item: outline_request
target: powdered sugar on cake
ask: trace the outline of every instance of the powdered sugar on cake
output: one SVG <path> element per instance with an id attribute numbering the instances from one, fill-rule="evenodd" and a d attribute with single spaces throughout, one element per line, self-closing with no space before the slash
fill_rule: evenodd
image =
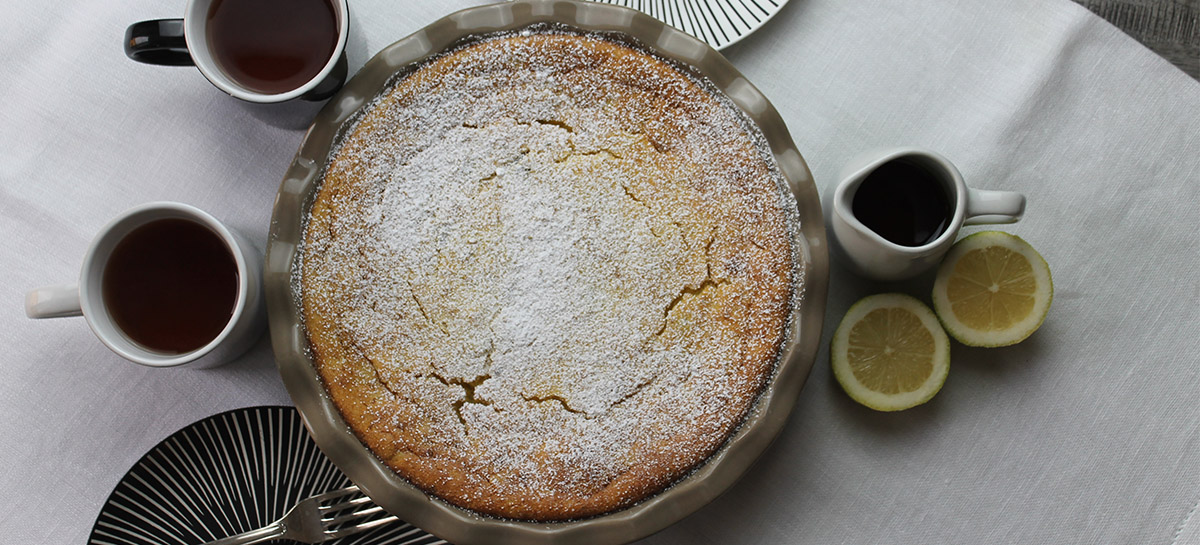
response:
<path id="1" fill-rule="evenodd" d="M 741 420 L 772 370 L 796 294 L 787 195 L 743 119 L 727 104 L 660 60 L 587 36 L 558 41 L 524 36 L 492 38 L 436 60 L 373 102 L 334 153 L 307 231 L 302 276 L 305 314 L 319 354 L 328 354 L 324 379 L 349 392 L 370 392 L 369 380 L 384 385 L 387 398 L 339 403 L 355 431 L 387 462 L 418 485 L 462 506 L 505 517 L 558 519 L 589 515 L 628 504 L 678 478 L 721 444 Z"/>

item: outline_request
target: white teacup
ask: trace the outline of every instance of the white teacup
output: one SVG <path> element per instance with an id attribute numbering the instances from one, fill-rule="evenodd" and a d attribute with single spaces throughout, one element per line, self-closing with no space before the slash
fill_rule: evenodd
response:
<path id="1" fill-rule="evenodd" d="M 82 315 L 98 338 L 117 354 L 136 363 L 152 367 L 212 367 L 231 361 L 246 351 L 263 333 L 266 321 L 265 304 L 261 284 L 261 255 L 247 239 L 231 230 L 206 212 L 185 204 L 170 202 L 155 202 L 138 206 L 123 213 L 103 227 L 90 244 L 85 256 L 78 285 L 37 288 L 26 295 L 26 314 L 31 318 L 48 318 L 78 316 Z M 236 267 L 237 279 L 236 293 L 228 321 L 217 335 L 200 347 L 181 353 L 157 351 L 137 342 L 118 326 L 106 302 L 104 291 L 105 270 L 118 244 L 135 230 L 151 222 L 164 219 L 179 219 L 188 220 L 207 228 L 220 239 Z"/>
<path id="2" fill-rule="evenodd" d="M 911 278 L 937 265 L 952 245 L 963 225 L 1017 222 L 1023 215 L 1026 197 L 1015 192 L 972 189 L 966 186 L 957 168 L 943 156 L 928 150 L 907 147 L 873 151 L 862 154 L 851 160 L 843 170 L 838 181 L 823 193 L 823 207 L 833 251 L 858 274 L 874 280 L 895 281 Z M 930 181 L 942 189 L 948 205 L 944 226 L 929 240 L 910 245 L 894 242 L 867 226 L 872 218 L 860 218 L 855 215 L 854 200 L 863 182 L 880 168 L 895 161 L 914 166 L 927 174 Z"/>
<path id="3" fill-rule="evenodd" d="M 299 98 L 303 100 L 317 101 L 329 98 L 342 86 L 347 76 L 347 60 L 345 52 L 349 28 L 349 10 L 347 0 L 328 0 L 328 7 L 332 12 L 336 40 L 331 53 L 319 60 L 324 63 L 316 73 L 306 80 L 296 82 L 288 88 L 265 91 L 235 77 L 233 67 L 222 66 L 211 31 L 213 6 L 218 3 L 252 5 L 258 0 L 188 0 L 182 19 L 163 19 L 142 21 L 129 26 L 125 34 L 124 47 L 128 57 L 139 62 L 168 66 L 194 65 L 216 87 L 235 98 L 256 103 L 277 103 Z M 247 29 L 245 33 L 273 36 L 282 32 L 286 43 L 295 43 L 311 36 L 299 21 L 286 18 L 289 13 L 281 12 L 276 15 L 263 13 L 261 18 L 255 17 L 250 22 L 262 24 L 261 28 Z M 260 51 L 244 51 L 232 57 L 246 59 L 261 56 Z M 306 57 L 298 54 L 272 60 L 277 65 Z M 302 12 L 292 5 L 292 13 L 313 13 L 309 10 Z M 240 5 L 235 13 L 245 15 Z"/>

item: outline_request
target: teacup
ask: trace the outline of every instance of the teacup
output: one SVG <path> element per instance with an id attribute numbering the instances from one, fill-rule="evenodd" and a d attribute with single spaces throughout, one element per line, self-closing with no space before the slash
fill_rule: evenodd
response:
<path id="1" fill-rule="evenodd" d="M 962 226 L 991 223 L 1010 223 L 1018 221 L 1024 213 L 1025 198 L 1021 193 L 975 189 L 967 187 L 959 171 L 948 159 L 932 151 L 906 147 L 867 152 L 852 159 L 843 170 L 838 181 L 823 192 L 823 207 L 833 251 L 858 274 L 874 280 L 895 281 L 911 278 L 937 265 L 954 242 Z"/>
<path id="2" fill-rule="evenodd" d="M 261 283 L 261 254 L 245 238 L 202 210 L 182 203 L 157 202 L 145 204 L 124 212 L 100 230 L 86 252 L 78 284 L 35 289 L 26 295 L 26 314 L 31 318 L 83 316 L 97 337 L 113 351 L 130 361 L 152 367 L 211 367 L 231 361 L 246 351 L 264 332 L 266 319 Z"/>
<path id="3" fill-rule="evenodd" d="M 125 35 L 125 53 L 132 59 L 143 63 L 163 65 L 195 65 L 213 85 L 235 98 L 257 103 L 277 103 L 297 98 L 316 101 L 330 97 L 341 87 L 347 76 L 346 44 L 348 35 L 349 16 L 347 0 L 188 0 L 183 19 L 167 19 L 143 21 L 129 26 Z"/>

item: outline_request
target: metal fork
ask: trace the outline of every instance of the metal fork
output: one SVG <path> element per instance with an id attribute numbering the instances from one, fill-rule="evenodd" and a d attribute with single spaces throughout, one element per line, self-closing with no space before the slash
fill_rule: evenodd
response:
<path id="1" fill-rule="evenodd" d="M 397 521 L 398 517 L 392 516 L 368 521 L 364 520 L 384 510 L 380 507 L 372 504 L 371 500 L 360 492 L 356 485 L 313 496 L 300 501 L 280 519 L 262 528 L 210 542 L 205 545 L 249 545 L 276 539 L 288 539 L 313 544 L 351 535 Z M 351 524 L 355 521 L 365 521 L 355 524 Z"/>

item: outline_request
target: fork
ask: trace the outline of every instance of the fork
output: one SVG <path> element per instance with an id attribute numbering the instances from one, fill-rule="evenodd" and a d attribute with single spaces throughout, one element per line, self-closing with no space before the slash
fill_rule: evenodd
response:
<path id="1" fill-rule="evenodd" d="M 210 542 L 205 545 L 249 545 L 277 539 L 288 539 L 313 544 L 351 535 L 400 520 L 395 515 L 370 521 L 364 520 L 383 511 L 382 507 L 372 504 L 370 499 L 361 493 L 356 485 L 345 488 L 309 497 L 299 502 L 280 519 L 262 528 Z"/>

